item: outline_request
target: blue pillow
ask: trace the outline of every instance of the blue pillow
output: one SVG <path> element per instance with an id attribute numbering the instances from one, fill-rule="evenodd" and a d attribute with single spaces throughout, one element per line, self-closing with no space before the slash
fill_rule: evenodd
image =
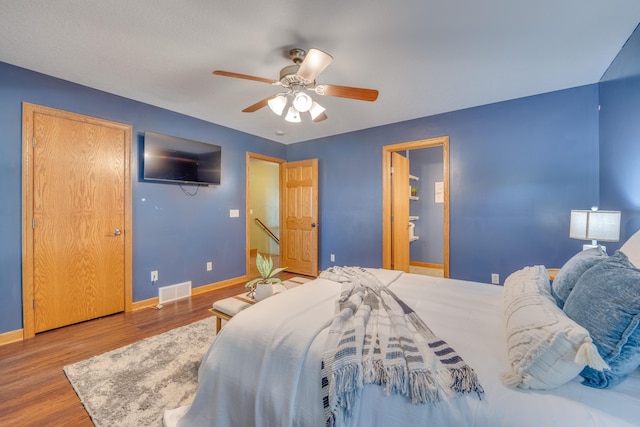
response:
<path id="1" fill-rule="evenodd" d="M 568 297 L 564 306 L 565 313 L 576 322 L 588 330 L 599 353 L 611 369 L 599 372 L 587 367 L 579 374 L 584 378 L 583 384 L 596 388 L 610 388 L 621 382 L 640 365 L 640 269 L 635 268 L 624 253 L 616 251 L 614 255 L 595 265 L 583 274 Z"/>
<path id="2" fill-rule="evenodd" d="M 601 261 L 607 258 L 607 253 L 600 247 L 583 250 L 575 255 L 568 261 L 563 266 L 558 273 L 553 281 L 551 289 L 551 293 L 559 307 L 562 308 L 569 295 L 580 277 L 590 268 Z"/>

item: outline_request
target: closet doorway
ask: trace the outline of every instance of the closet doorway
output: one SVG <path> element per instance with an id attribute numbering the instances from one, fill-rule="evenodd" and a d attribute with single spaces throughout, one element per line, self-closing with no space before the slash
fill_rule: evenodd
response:
<path id="1" fill-rule="evenodd" d="M 442 268 L 444 277 L 449 277 L 449 213 L 450 209 L 449 196 L 449 140 L 447 136 L 439 137 L 384 146 L 383 153 L 383 268 L 409 271 L 410 239 L 412 235 L 410 215 L 415 215 L 409 207 L 411 194 L 410 186 L 432 186 L 433 182 L 428 183 L 410 180 L 410 165 L 411 151 L 437 147 L 440 151 L 442 156 L 442 180 L 434 187 L 433 192 L 437 193 L 435 203 L 442 203 L 442 213 L 440 217 L 442 224 L 442 236 L 417 236 L 424 240 L 431 238 L 442 239 L 441 243 L 437 240 L 433 246 L 442 247 Z M 397 163 L 399 158 L 403 158 L 400 167 L 395 167 L 392 160 L 395 156 Z"/>

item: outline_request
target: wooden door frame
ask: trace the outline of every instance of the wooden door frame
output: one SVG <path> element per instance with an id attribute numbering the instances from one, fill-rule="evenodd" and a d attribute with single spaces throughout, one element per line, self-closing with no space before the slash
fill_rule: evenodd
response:
<path id="1" fill-rule="evenodd" d="M 391 235 L 392 231 L 391 222 L 391 153 L 394 152 L 433 147 L 442 146 L 443 150 L 443 171 L 444 193 L 443 248 L 443 257 L 444 277 L 450 277 L 450 219 L 449 178 L 449 136 L 442 136 L 433 138 L 400 143 L 383 146 L 382 161 L 382 193 L 383 201 L 382 236 L 383 240 L 382 245 L 383 249 L 382 266 L 387 269 L 391 269 Z"/>
<path id="2" fill-rule="evenodd" d="M 22 109 L 22 253 L 22 289 L 23 311 L 23 339 L 35 336 L 34 283 L 33 270 L 34 266 L 33 229 L 32 225 L 33 211 L 33 185 L 34 181 L 33 170 L 33 113 L 39 113 L 95 125 L 106 126 L 123 130 L 125 135 L 124 170 L 124 226 L 123 235 L 125 248 L 124 267 L 125 276 L 124 278 L 125 312 L 131 312 L 133 307 L 132 296 L 132 186 L 130 173 L 132 138 L 132 126 L 116 122 L 34 104 L 23 102 Z"/>
<path id="3" fill-rule="evenodd" d="M 251 222 L 250 207 L 250 164 L 252 159 L 265 161 L 278 164 L 280 166 L 286 162 L 286 160 L 261 154 L 250 152 L 246 152 L 246 172 L 245 201 L 245 218 L 246 222 L 245 227 L 246 228 L 245 235 L 246 238 L 245 243 L 246 252 L 245 259 L 246 269 L 245 280 L 249 280 L 251 271 L 250 260 L 251 262 L 250 248 L 251 244 L 250 239 Z M 279 192 L 279 201 L 280 211 L 279 220 L 281 223 L 282 206 L 282 194 Z"/>

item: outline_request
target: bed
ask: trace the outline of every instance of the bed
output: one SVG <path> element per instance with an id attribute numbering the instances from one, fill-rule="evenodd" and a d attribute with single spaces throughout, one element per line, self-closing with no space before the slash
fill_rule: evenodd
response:
<path id="1" fill-rule="evenodd" d="M 605 384 L 605 389 L 582 385 L 585 362 L 574 363 L 576 348 L 594 348 L 589 334 L 585 335 L 581 325 L 566 327 L 563 312 L 552 299 L 557 298 L 542 266 L 531 266 L 513 274 L 504 287 L 460 280 L 435 278 L 380 269 L 366 269 L 416 312 L 428 327 L 447 341 L 476 373 L 485 393 L 470 393 L 434 403 L 412 404 L 407 398 L 398 394 L 387 395 L 379 385 L 365 385 L 345 424 L 354 426 L 568 426 L 638 426 L 640 418 L 640 361 L 620 379 Z M 321 277 L 304 285 L 270 298 L 240 313 L 225 325 L 203 359 L 199 373 L 199 389 L 191 406 L 166 410 L 164 417 L 164 426 L 325 426 L 326 418 L 323 410 L 320 364 L 342 284 Z M 568 359 L 562 354 L 551 362 L 538 346 L 531 351 L 538 363 L 549 364 L 539 379 L 531 363 L 523 370 L 523 350 L 544 328 L 558 326 L 561 331 L 552 332 L 553 339 L 560 335 L 570 343 L 576 342 Z M 541 318 L 536 310 L 553 313 L 557 320 L 536 326 L 533 335 L 522 336 L 523 319 Z M 636 363 L 640 352 L 636 347 L 640 338 L 637 313 L 635 327 L 624 348 L 632 353 L 624 362 Z M 580 262 L 585 255 L 577 254 L 561 271 L 566 276 L 580 276 L 575 271 L 594 267 Z M 640 263 L 640 232 L 622 248 L 631 260 Z M 542 289 L 544 304 L 532 303 L 532 289 Z M 583 359 L 590 357 L 614 366 L 615 359 L 582 354 Z M 639 288 L 631 287 L 632 296 L 633 304 L 640 303 Z M 574 282 L 569 292 L 578 294 L 584 285 Z M 550 331 L 544 330 L 545 342 L 549 344 Z M 640 275 L 633 263 L 631 273 Z M 575 304 L 567 298 L 565 308 Z"/>

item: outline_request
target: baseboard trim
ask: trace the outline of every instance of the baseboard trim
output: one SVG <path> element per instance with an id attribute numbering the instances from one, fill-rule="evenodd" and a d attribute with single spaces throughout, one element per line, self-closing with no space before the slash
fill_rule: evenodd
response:
<path id="1" fill-rule="evenodd" d="M 228 287 L 247 282 L 249 280 L 247 275 L 238 277 L 197 287 L 192 289 L 192 296 Z M 1 333 L 0 334 L 0 346 L 24 340 L 24 333 L 22 329 Z M 150 299 L 134 302 L 131 304 L 131 311 L 133 311 L 158 306 L 159 300 L 158 296 Z"/>
<path id="2" fill-rule="evenodd" d="M 211 291 L 220 289 L 236 285 L 242 283 L 246 283 L 250 278 L 246 275 L 242 276 L 202 286 L 192 289 L 192 295 L 197 295 Z"/>
<path id="3" fill-rule="evenodd" d="M 243 283 L 248 282 L 248 275 L 238 277 L 197 287 L 198 288 L 192 288 L 191 292 L 192 296 L 201 294 L 215 290 L 217 290 Z M 159 302 L 159 297 L 155 297 L 150 299 L 134 302 L 132 305 L 132 311 L 158 306 Z"/>
<path id="4" fill-rule="evenodd" d="M 146 308 L 151 307 L 157 306 L 159 303 L 159 298 L 155 297 L 150 299 L 134 302 L 132 303 L 131 307 L 131 311 L 135 311 Z"/>
<path id="5" fill-rule="evenodd" d="M 428 263 L 416 261 L 410 261 L 410 265 L 418 267 L 420 267 L 438 269 L 444 270 L 444 265 L 442 264 L 438 264 Z"/>
<path id="6" fill-rule="evenodd" d="M 18 329 L 20 330 L 16 330 L 0 334 L 0 346 L 1 346 L 15 342 L 22 341 L 24 337 L 23 330 L 24 329 Z"/>

